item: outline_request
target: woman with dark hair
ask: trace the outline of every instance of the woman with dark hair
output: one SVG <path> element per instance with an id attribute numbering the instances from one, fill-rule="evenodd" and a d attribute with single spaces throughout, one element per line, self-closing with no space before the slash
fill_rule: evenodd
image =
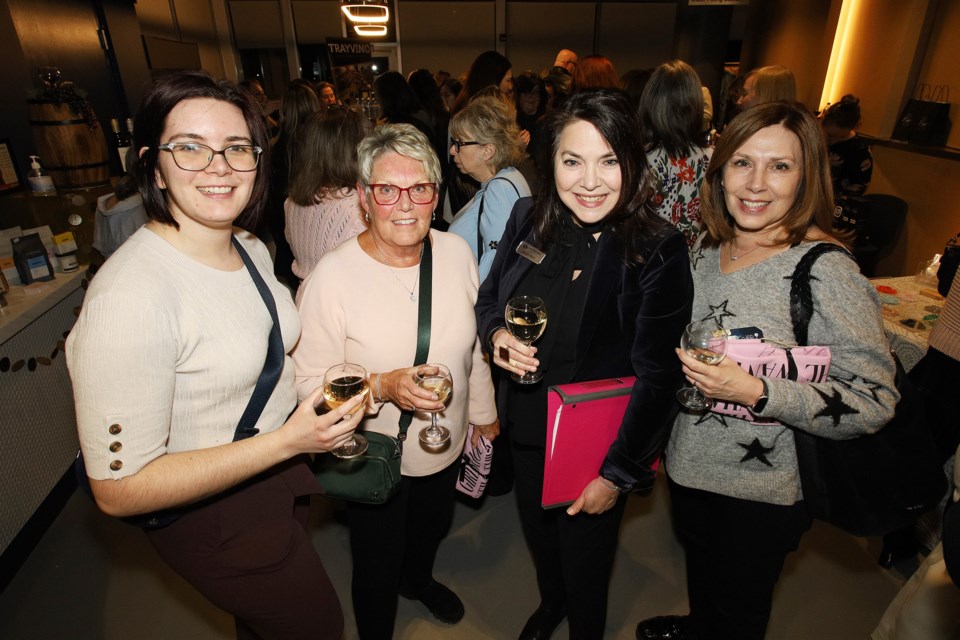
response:
<path id="1" fill-rule="evenodd" d="M 806 344 L 830 347 L 829 374 L 820 382 L 798 382 L 763 369 L 754 376 L 729 357 L 712 367 L 677 349 L 687 380 L 714 402 L 709 413 L 679 413 L 665 455 L 674 525 L 686 555 L 689 616 L 666 616 L 641 622 L 636 631 L 638 639 L 763 639 L 770 614 L 772 595 L 787 555 L 796 548 L 812 521 L 803 502 L 793 428 L 826 438 L 847 439 L 877 431 L 891 419 L 899 396 L 894 384 L 894 365 L 884 333 L 878 295 L 848 253 L 832 250 L 816 259 L 809 273 L 813 307 Z M 831 234 L 833 204 L 825 145 L 820 127 L 811 114 L 799 103 L 771 102 L 749 108 L 729 123 L 714 152 L 703 186 L 702 214 L 707 230 L 702 258 L 694 266 L 693 319 L 712 322 L 728 336 L 757 331 L 772 345 L 797 344 L 790 310 L 792 274 L 809 251 L 839 244 Z"/>
<path id="2" fill-rule="evenodd" d="M 506 57 L 495 51 L 486 51 L 478 56 L 471 65 L 462 88 L 450 113 L 454 114 L 465 106 L 470 99 L 481 90 L 488 86 L 495 86 L 512 99 L 514 90 L 513 83 L 512 64 Z"/>
<path id="3" fill-rule="evenodd" d="M 323 113 L 314 114 L 300 129 L 294 146 L 292 163 L 296 169 L 290 182 L 289 194 L 284 205 L 286 220 L 286 236 L 294 255 L 292 271 L 301 281 L 307 277 L 323 254 L 365 230 L 358 193 L 355 188 L 358 177 L 356 150 L 359 143 L 372 130 L 369 121 L 350 109 L 336 108 Z"/>
<path id="4" fill-rule="evenodd" d="M 591 55 L 580 59 L 577 67 L 573 76 L 573 90 L 578 91 L 589 88 L 621 88 L 619 77 L 612 62 L 607 57 L 600 55 Z"/>
<path id="5" fill-rule="evenodd" d="M 345 443 L 364 413 L 354 401 L 319 417 L 312 406 L 321 398 L 319 390 L 297 407 L 293 363 L 286 355 L 298 341 L 301 325 L 290 294 L 274 277 L 268 250 L 250 232 L 260 215 L 268 185 L 264 165 L 269 133 L 254 99 L 230 82 L 216 81 L 204 72 L 183 72 L 158 80 L 138 110 L 134 142 L 141 155 L 135 172 L 150 221 L 118 249 L 93 280 L 66 348 L 75 399 L 79 437 L 92 492 L 100 509 L 117 518 L 176 508 L 184 512 L 179 519 L 145 534 L 162 559 L 216 605 L 234 615 L 239 639 L 339 638 L 344 625 L 339 601 L 306 530 L 310 494 L 322 492 L 306 462 L 307 454 L 333 449 Z M 253 429 L 236 434 L 250 400 L 275 364 L 276 377 Z"/>
<path id="6" fill-rule="evenodd" d="M 821 123 L 827 140 L 832 184 L 835 197 L 863 195 L 869 185 L 872 175 L 872 155 L 869 147 L 856 133 L 861 121 L 860 100 L 855 96 L 847 94 L 837 103 L 827 107 L 821 117 Z"/>
<path id="7" fill-rule="evenodd" d="M 625 95 L 618 90 L 596 89 L 573 94 L 561 108 L 545 116 L 541 189 L 537 197 L 518 200 L 500 243 L 511 250 L 498 251 L 489 275 L 481 287 L 476 308 L 480 337 L 494 365 L 515 374 L 542 370 L 541 382 L 521 385 L 501 374 L 498 398 L 499 415 L 508 428 L 515 471 L 516 495 L 522 528 L 535 562 L 541 602 L 521 632 L 520 639 L 548 638 L 566 616 L 572 640 L 603 638 L 610 573 L 627 492 L 650 490 L 655 477 L 653 466 L 666 442 L 676 409 L 674 394 L 682 379 L 673 349 L 690 317 L 692 290 L 686 247 L 682 235 L 646 208 L 651 191 L 638 120 Z M 546 432 L 546 398 L 549 385 L 636 375 L 628 407 L 616 438 L 597 474 L 568 509 L 541 508 Z M 524 345 L 505 330 L 504 313 L 508 300 L 521 294 L 543 298 L 548 316 L 547 328 L 536 348 Z M 523 253 L 512 250 L 523 240 L 528 248 Z"/>
<path id="8" fill-rule="evenodd" d="M 281 98 L 280 115 L 280 131 L 271 150 L 271 167 L 269 199 L 265 217 L 276 251 L 274 259 L 275 273 L 290 284 L 295 284 L 296 279 L 292 270 L 293 254 L 286 238 L 283 204 L 287 194 L 293 142 L 295 134 L 303 122 L 320 109 L 320 102 L 312 87 L 305 80 L 297 79 L 289 84 L 287 90 Z"/>
<path id="9" fill-rule="evenodd" d="M 711 148 L 702 146 L 703 135 L 701 129 L 703 109 L 703 97 L 699 78 L 694 69 L 683 61 L 675 60 L 660 65 L 655 69 L 642 94 L 638 108 L 647 152 L 647 159 L 653 171 L 655 191 L 653 202 L 658 215 L 676 226 L 685 236 L 692 261 L 696 261 L 700 253 L 700 241 L 704 233 L 700 216 L 700 189 L 712 152 Z"/>
<path id="10" fill-rule="evenodd" d="M 653 73 L 653 68 L 645 69 L 633 69 L 629 70 L 621 76 L 620 81 L 622 89 L 626 92 L 635 108 L 639 108 L 640 99 L 646 85 L 649 81 Z"/>
<path id="11" fill-rule="evenodd" d="M 403 123 L 412 125 L 426 135 L 438 157 L 448 157 L 446 146 L 447 132 L 445 126 L 442 131 L 435 127 L 430 116 L 407 81 L 399 72 L 389 71 L 374 79 L 375 92 L 382 109 L 381 123 L 398 124 Z"/>
<path id="12" fill-rule="evenodd" d="M 529 132 L 530 139 L 527 146 L 535 144 L 540 120 L 547 111 L 547 93 L 543 82 L 538 75 L 531 71 L 527 71 L 514 78 L 514 88 L 516 100 L 517 122 L 520 129 Z"/>
<path id="13" fill-rule="evenodd" d="M 439 86 L 439 91 L 444 107 L 448 113 L 451 112 L 457 97 L 461 91 L 463 86 L 461 82 L 455 78 L 448 78 Z"/>

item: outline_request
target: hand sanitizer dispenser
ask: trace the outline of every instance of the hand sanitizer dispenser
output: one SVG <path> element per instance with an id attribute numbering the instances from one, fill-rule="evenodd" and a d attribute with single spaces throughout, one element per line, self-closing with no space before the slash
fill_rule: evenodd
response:
<path id="1" fill-rule="evenodd" d="M 31 155 L 31 168 L 28 177 L 31 192 L 38 196 L 51 196 L 56 195 L 56 190 L 52 178 L 44 172 L 36 155 Z"/>

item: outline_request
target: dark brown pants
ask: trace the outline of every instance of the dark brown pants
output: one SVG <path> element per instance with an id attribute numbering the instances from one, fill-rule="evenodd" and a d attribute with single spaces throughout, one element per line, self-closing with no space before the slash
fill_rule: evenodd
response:
<path id="1" fill-rule="evenodd" d="M 339 639 L 343 631 L 343 614 L 335 591 L 305 529 L 309 508 L 309 494 L 319 491 L 313 476 L 303 463 L 282 465 L 242 485 L 228 494 L 189 512 L 168 527 L 147 533 L 148 538 L 162 559 L 214 604 L 235 616 L 238 638 L 253 640 Z"/>

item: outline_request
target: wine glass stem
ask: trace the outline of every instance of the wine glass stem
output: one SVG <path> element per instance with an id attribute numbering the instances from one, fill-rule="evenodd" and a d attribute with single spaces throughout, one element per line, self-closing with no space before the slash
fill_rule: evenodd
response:
<path id="1" fill-rule="evenodd" d="M 431 412 L 431 421 L 430 434 L 437 434 L 438 430 L 437 423 L 437 412 Z"/>

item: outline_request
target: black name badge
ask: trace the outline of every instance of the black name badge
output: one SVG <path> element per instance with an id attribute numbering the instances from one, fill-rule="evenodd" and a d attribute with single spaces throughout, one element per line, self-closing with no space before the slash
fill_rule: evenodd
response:
<path id="1" fill-rule="evenodd" d="M 521 241 L 517 247 L 516 252 L 523 257 L 538 265 L 541 264 L 545 257 L 545 253 L 536 247 L 525 241 Z"/>

